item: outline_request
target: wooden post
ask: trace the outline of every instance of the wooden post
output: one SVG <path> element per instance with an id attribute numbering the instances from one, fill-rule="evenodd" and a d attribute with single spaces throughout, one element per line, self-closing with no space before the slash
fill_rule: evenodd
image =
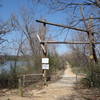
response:
<path id="1" fill-rule="evenodd" d="M 87 25 L 83 12 L 83 7 L 81 6 L 80 10 L 81 12 L 81 16 L 82 14 L 84 24 L 87 31 L 88 36 L 89 40 L 90 44 L 89 42 L 90 46 L 90 60 L 92 58 L 97 64 L 98 62 L 95 50 L 95 40 L 94 36 L 93 23 L 93 16 L 91 15 L 89 19 L 89 24 Z"/>
<path id="2" fill-rule="evenodd" d="M 23 88 L 25 85 L 25 75 L 23 75 Z"/>
<path id="3" fill-rule="evenodd" d="M 83 12 L 83 7 L 81 7 L 80 11 L 81 9 L 81 14 L 83 18 L 83 21 L 86 28 L 89 41 L 90 57 L 89 58 L 89 66 L 91 73 L 90 72 L 91 80 L 91 86 L 94 86 L 94 73 L 95 63 L 99 63 L 98 62 L 95 49 L 95 40 L 94 36 L 93 23 L 93 16 L 90 16 L 89 20 L 89 24 L 87 25 Z"/>
<path id="4" fill-rule="evenodd" d="M 47 24 L 43 23 L 42 34 L 40 34 L 40 38 L 43 40 L 45 40 L 46 30 L 46 25 Z M 45 69 L 44 68 L 42 72 L 43 72 L 44 85 L 47 85 L 47 70 Z M 43 52 L 43 57 L 46 58 L 47 56 L 47 46 L 45 42 L 43 45 L 44 49 L 45 47 L 45 52 Z"/>
<path id="5" fill-rule="evenodd" d="M 95 50 L 95 43 L 94 45 L 95 40 L 93 30 L 93 18 L 92 20 L 93 16 L 90 16 L 89 24 L 88 27 L 88 31 L 89 29 L 88 35 L 90 42 L 90 59 L 94 60 L 95 63 L 98 63 L 98 61 Z"/>
<path id="6" fill-rule="evenodd" d="M 90 44 L 90 59 L 89 57 L 90 61 L 91 75 L 91 86 L 94 86 L 94 73 L 95 63 L 99 63 L 98 62 L 95 50 L 95 43 L 94 45 L 95 40 L 93 30 L 93 18 L 92 20 L 93 16 L 90 16 L 89 24 L 88 27 L 88 31 L 89 29 L 88 35 L 90 43 L 89 46 Z"/>
<path id="7" fill-rule="evenodd" d="M 19 94 L 22 98 L 23 94 L 23 91 L 22 82 L 21 78 L 18 79 L 19 87 Z"/>

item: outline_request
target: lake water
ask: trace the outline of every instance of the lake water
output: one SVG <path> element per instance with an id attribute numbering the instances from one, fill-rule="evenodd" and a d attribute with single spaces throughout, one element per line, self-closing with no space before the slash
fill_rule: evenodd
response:
<path id="1" fill-rule="evenodd" d="M 0 73 L 3 69 L 4 70 L 9 72 L 11 68 L 11 66 L 14 67 L 15 63 L 14 61 L 7 61 L 3 64 L 0 64 Z M 28 63 L 24 61 L 19 61 L 16 63 L 17 67 L 26 65 Z"/>

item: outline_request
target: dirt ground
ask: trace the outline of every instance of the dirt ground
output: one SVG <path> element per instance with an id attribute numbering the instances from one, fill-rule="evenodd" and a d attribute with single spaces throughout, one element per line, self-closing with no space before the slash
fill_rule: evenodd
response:
<path id="1" fill-rule="evenodd" d="M 31 90 L 33 89 L 29 90 L 26 90 L 24 96 L 22 97 L 18 96 L 18 90 L 12 90 L 8 91 L 5 89 L 6 90 L 1 91 L 0 96 L 0 100 L 100 100 L 99 97 L 100 92 L 97 93 L 98 95 L 93 96 L 93 91 L 94 91 L 93 89 L 92 93 L 90 89 L 80 89 L 79 87 L 77 83 L 76 85 L 76 75 L 72 72 L 69 64 L 67 62 L 66 68 L 63 75 L 62 74 L 61 79 L 55 82 L 50 84 L 42 89 L 38 90 L 40 89 Z M 80 75 L 78 79 L 80 79 L 81 76 Z M 5 94 L 6 92 L 6 96 Z"/>

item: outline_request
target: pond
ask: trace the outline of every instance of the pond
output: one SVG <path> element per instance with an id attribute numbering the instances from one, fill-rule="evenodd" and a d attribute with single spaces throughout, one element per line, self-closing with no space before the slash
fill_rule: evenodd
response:
<path id="1" fill-rule="evenodd" d="M 9 72 L 12 66 L 13 68 L 15 64 L 15 61 L 7 61 L 2 64 L 0 64 L 0 74 L 2 70 L 4 70 Z M 16 67 L 19 67 L 27 65 L 27 62 L 23 61 L 17 61 L 16 65 L 18 66 Z"/>

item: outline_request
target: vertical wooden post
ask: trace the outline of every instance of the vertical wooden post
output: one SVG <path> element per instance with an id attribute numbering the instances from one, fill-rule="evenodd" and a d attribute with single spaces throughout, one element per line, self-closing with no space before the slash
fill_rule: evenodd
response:
<path id="1" fill-rule="evenodd" d="M 93 31 L 94 33 L 93 28 L 93 16 L 90 16 L 89 22 L 88 26 L 85 20 L 85 18 L 83 12 L 83 8 L 81 7 L 80 11 L 81 9 L 81 16 L 82 14 L 84 24 L 87 30 L 87 31 L 88 36 L 89 40 L 90 45 L 89 43 L 90 55 L 89 62 L 89 66 L 91 73 L 90 72 L 91 78 L 91 84 L 92 82 L 91 86 L 93 86 L 94 77 L 93 79 L 94 76 L 94 73 L 95 63 L 99 63 L 98 62 L 96 54 L 95 47 L 94 41 L 95 42 L 94 34 Z"/>
<path id="2" fill-rule="evenodd" d="M 90 16 L 89 24 L 88 27 L 88 31 L 89 29 L 88 35 L 90 43 L 89 46 L 90 44 L 90 61 L 91 75 L 91 86 L 94 86 L 94 73 L 95 63 L 99 63 L 98 62 L 95 50 L 95 43 L 94 45 L 95 40 L 93 30 L 93 16 Z"/>
<path id="3" fill-rule="evenodd" d="M 44 40 L 45 40 L 46 32 L 46 24 L 44 22 L 43 25 L 42 32 L 43 32 L 41 36 L 41 39 Z M 47 70 L 45 69 L 43 69 L 43 73 L 44 85 L 47 85 Z M 43 52 L 43 57 L 46 58 L 47 56 L 47 44 L 43 44 L 44 48 L 45 48 L 45 52 Z"/>
<path id="4" fill-rule="evenodd" d="M 23 94 L 23 91 L 22 82 L 21 78 L 18 79 L 19 87 L 19 94 L 22 98 Z"/>
<path id="5" fill-rule="evenodd" d="M 25 85 L 25 75 L 23 75 L 23 88 Z"/>
<path id="6" fill-rule="evenodd" d="M 98 61 L 95 50 L 95 43 L 94 45 L 95 40 L 93 30 L 93 16 L 90 16 L 90 18 L 88 28 L 89 32 L 88 33 L 90 44 L 90 59 L 94 60 L 97 64 L 98 62 Z"/>
<path id="7" fill-rule="evenodd" d="M 87 25 L 83 12 L 83 7 L 81 6 L 80 10 L 81 12 L 81 16 L 82 14 L 84 24 L 87 30 L 88 37 L 90 42 L 90 60 L 92 58 L 97 64 L 98 62 L 95 50 L 95 46 L 94 42 L 95 42 L 94 35 L 93 31 L 94 33 L 93 28 L 93 16 L 91 15 L 89 20 L 89 24 Z"/>

